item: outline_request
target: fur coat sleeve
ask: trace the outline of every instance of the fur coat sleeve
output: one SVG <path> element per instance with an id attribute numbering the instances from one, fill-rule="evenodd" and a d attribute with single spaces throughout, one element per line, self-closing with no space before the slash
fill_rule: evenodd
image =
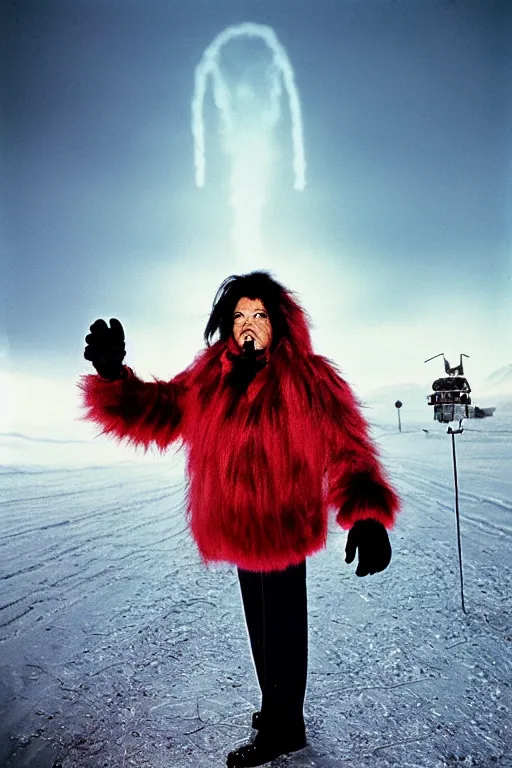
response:
<path id="1" fill-rule="evenodd" d="M 156 379 L 152 382 L 145 382 L 138 378 L 130 368 L 125 367 L 125 378 L 117 381 L 108 381 L 95 374 L 82 376 L 79 385 L 82 392 L 85 411 L 83 419 L 94 423 L 101 427 L 101 433 L 146 449 L 153 444 L 163 452 L 171 443 L 181 438 L 183 418 L 183 403 L 187 385 L 187 371 L 182 372 L 168 382 Z"/>
<path id="2" fill-rule="evenodd" d="M 388 480 L 379 459 L 377 450 L 369 435 L 368 425 L 362 414 L 360 405 L 349 386 L 338 373 L 333 363 L 322 356 L 313 356 L 318 396 L 321 404 L 325 434 L 327 441 L 328 505 L 338 510 L 336 519 L 341 528 L 348 529 L 358 520 L 372 518 L 382 522 L 388 530 L 393 526 L 396 512 L 399 508 L 399 499 Z"/>

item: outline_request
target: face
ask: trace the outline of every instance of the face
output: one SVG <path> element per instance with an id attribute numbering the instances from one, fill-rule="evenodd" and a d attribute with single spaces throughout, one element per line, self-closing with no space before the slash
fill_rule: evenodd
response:
<path id="1" fill-rule="evenodd" d="M 272 327 L 266 310 L 262 301 L 258 299 L 251 299 L 243 297 L 238 302 L 234 310 L 233 323 L 233 334 L 236 342 L 242 348 L 247 338 L 254 339 L 255 349 L 265 349 L 270 346 L 272 339 Z"/>

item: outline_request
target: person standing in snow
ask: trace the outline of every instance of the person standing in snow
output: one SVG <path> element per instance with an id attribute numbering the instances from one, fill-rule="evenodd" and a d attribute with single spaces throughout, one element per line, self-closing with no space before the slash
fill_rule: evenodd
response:
<path id="1" fill-rule="evenodd" d="M 84 375 L 80 382 L 87 419 L 99 425 L 103 433 L 145 448 L 152 444 L 162 451 L 178 441 L 187 449 L 187 521 L 204 563 L 225 562 L 236 566 L 251 649 L 262 696 L 260 710 L 253 715 L 254 740 L 228 753 L 228 768 L 257 766 L 307 745 L 303 709 L 306 688 L 308 631 L 307 622 L 306 558 L 326 546 L 329 510 L 335 510 L 337 523 L 348 532 L 345 562 L 352 563 L 358 549 L 358 577 L 384 570 L 392 559 L 387 530 L 392 527 L 400 503 L 384 472 L 356 398 L 331 361 L 313 352 L 307 316 L 291 292 L 265 271 L 229 276 L 218 289 L 204 334 L 205 346 L 188 368 L 168 381 L 143 382 L 123 361 L 125 356 L 124 331 L 119 320 L 96 320 L 86 338 L 85 358 L 93 363 L 98 375 Z"/>

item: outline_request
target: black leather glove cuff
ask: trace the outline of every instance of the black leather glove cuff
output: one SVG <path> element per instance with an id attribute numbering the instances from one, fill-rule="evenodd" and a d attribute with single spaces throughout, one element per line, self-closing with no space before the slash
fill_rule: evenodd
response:
<path id="1" fill-rule="evenodd" d="M 247 355 L 243 354 L 234 358 L 232 369 L 227 379 L 230 385 L 237 391 L 242 393 L 246 391 L 250 383 L 260 371 L 264 368 L 267 363 L 263 355 Z"/>
<path id="2" fill-rule="evenodd" d="M 99 375 L 106 380 L 114 381 L 128 378 L 127 377 L 126 367 L 121 364 L 117 363 L 105 363 L 93 362 L 93 365 Z"/>

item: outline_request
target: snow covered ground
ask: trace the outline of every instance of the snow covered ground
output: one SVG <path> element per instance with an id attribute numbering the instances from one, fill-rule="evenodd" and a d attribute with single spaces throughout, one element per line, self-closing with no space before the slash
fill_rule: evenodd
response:
<path id="1" fill-rule="evenodd" d="M 0 522 L 0 765 L 4 768 L 89 768 L 130 766 L 216 768 L 225 765 L 225 753 L 251 736 L 250 719 L 259 701 L 234 568 L 205 568 L 199 561 L 184 522 L 183 460 L 180 456 L 143 457 L 100 441 L 55 442 L 36 436 L 10 434 L 0 437 Z M 400 434 L 387 397 L 367 411 L 388 470 L 403 499 L 403 511 L 392 535 L 393 561 L 385 573 L 359 580 L 343 558 L 346 533 L 333 528 L 327 549 L 308 561 L 310 653 L 306 714 L 309 748 L 274 764 L 298 768 L 399 768 L 455 766 L 512 766 L 511 692 L 512 676 L 512 412 L 506 407 L 487 420 L 465 422 L 465 432 L 456 438 L 467 616 L 461 611 L 453 491 L 451 439 L 425 408 L 419 415 L 408 411 L 405 393 Z"/>

